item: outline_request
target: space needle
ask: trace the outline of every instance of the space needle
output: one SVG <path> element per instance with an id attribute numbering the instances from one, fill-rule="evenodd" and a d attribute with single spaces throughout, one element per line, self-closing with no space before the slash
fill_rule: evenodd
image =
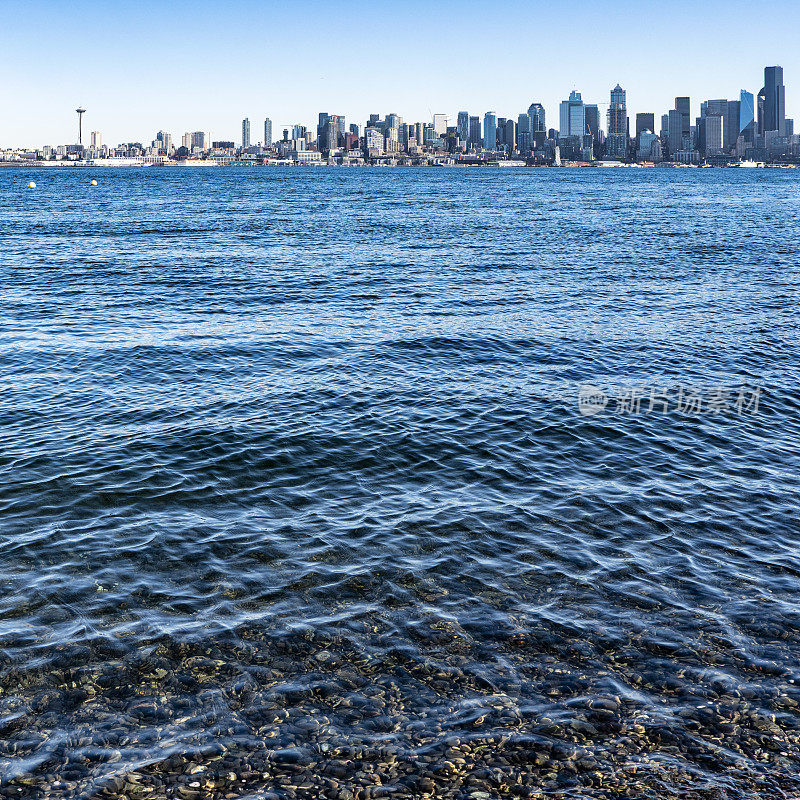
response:
<path id="1" fill-rule="evenodd" d="M 78 144 L 81 145 L 82 143 L 82 116 L 85 112 L 87 110 L 80 105 L 76 110 L 79 120 L 79 140 Z"/>

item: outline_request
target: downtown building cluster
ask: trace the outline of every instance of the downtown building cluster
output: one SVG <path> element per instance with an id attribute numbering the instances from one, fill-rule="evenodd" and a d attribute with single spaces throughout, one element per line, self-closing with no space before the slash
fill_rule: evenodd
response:
<path id="1" fill-rule="evenodd" d="M 536 102 L 514 117 L 503 117 L 491 110 L 478 116 L 461 110 L 452 122 L 446 114 L 434 114 L 430 121 L 407 123 L 397 114 L 371 114 L 364 124 L 347 124 L 344 116 L 319 112 L 316 127 L 297 124 L 283 127 L 276 138 L 270 117 L 252 126 L 249 117 L 242 120 L 240 141 L 215 140 L 205 131 L 186 132 L 175 142 L 171 134 L 160 130 L 149 146 L 135 141 L 108 148 L 97 131 L 91 132 L 89 144 L 65 145 L 36 151 L 4 153 L 17 159 L 106 163 L 265 164 L 354 164 L 454 164 L 526 165 L 574 163 L 731 164 L 746 162 L 800 164 L 800 136 L 795 134 L 793 121 L 786 117 L 782 67 L 771 66 L 764 69 L 764 87 L 756 94 L 742 89 L 737 99 L 709 99 L 699 103 L 699 115 L 693 116 L 690 96 L 675 97 L 674 107 L 657 117 L 656 112 L 629 114 L 625 91 L 619 84 L 610 90 L 608 103 L 587 103 L 576 90 L 558 106 L 558 127 L 548 127 L 544 105 Z"/>

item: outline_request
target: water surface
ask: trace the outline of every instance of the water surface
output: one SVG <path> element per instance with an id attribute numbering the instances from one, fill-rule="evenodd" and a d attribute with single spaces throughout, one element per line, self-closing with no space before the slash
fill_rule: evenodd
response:
<path id="1" fill-rule="evenodd" d="M 800 796 L 800 497 L 799 174 L 779 170 L 155 169 L 1 171 L 0 187 L 0 798 L 403 798 L 795 798 Z M 606 393 L 609 403 L 598 415 L 581 414 L 577 394 L 585 383 Z M 688 386 L 701 398 L 701 409 L 676 409 Z M 632 391 L 642 395 L 637 413 L 621 411 Z"/>

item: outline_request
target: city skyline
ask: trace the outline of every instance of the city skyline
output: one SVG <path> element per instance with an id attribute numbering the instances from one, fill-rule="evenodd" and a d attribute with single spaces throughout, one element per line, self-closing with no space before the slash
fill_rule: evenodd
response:
<path id="1" fill-rule="evenodd" d="M 329 7 L 311 2 L 303 16 L 288 7 L 265 8 L 236 0 L 223 13 L 209 3 L 178 4 L 168 16 L 154 3 L 138 4 L 135 16 L 112 3 L 102 15 L 82 0 L 65 16 L 53 2 L 12 3 L 8 11 L 38 17 L 42 24 L 1 33 L 0 66 L 7 77 L 2 90 L 7 107 L 15 110 L 0 122 L 0 147 L 24 147 L 73 139 L 71 112 L 79 103 L 87 108 L 86 127 L 103 131 L 107 141 L 144 140 L 155 130 L 209 130 L 216 139 L 238 139 L 241 119 L 271 117 L 277 129 L 289 124 L 313 125 L 315 109 L 330 108 L 349 119 L 364 119 L 369 113 L 397 111 L 407 119 L 430 121 L 434 113 L 446 113 L 451 120 L 464 108 L 509 115 L 535 101 L 543 103 L 552 119 L 561 100 L 574 88 L 589 102 L 605 102 L 609 88 L 620 82 L 633 113 L 670 109 L 674 96 L 734 97 L 742 87 L 757 92 L 763 64 L 781 64 L 788 75 L 800 75 L 800 59 L 795 42 L 800 13 L 798 6 L 780 1 L 771 7 L 770 37 L 752 37 L 747 20 L 755 13 L 746 3 L 712 3 L 698 9 L 684 2 L 671 5 L 669 14 L 654 3 L 622 3 L 613 15 L 579 1 L 568 14 L 556 8 L 502 2 L 488 14 L 475 5 L 444 2 L 433 7 L 413 1 L 398 14 L 396 8 L 380 3 L 355 23 L 350 15 L 331 15 Z M 798 90 L 790 84 L 786 98 L 787 116 L 800 116 Z"/>
<path id="2" fill-rule="evenodd" d="M 664 122 L 663 130 L 671 131 L 672 121 L 666 122 L 671 114 L 679 114 L 680 128 L 677 135 L 686 135 L 709 100 L 690 96 L 674 96 L 673 108 L 643 110 L 631 107 L 627 90 L 618 83 L 610 91 L 610 100 L 595 101 L 584 96 L 580 90 L 571 89 L 567 98 L 560 101 L 556 109 L 549 109 L 534 99 L 528 112 L 535 106 L 545 111 L 547 122 L 543 130 L 554 129 L 564 135 L 575 135 L 573 128 L 592 129 L 588 115 L 591 108 L 598 118 L 597 127 L 607 135 L 624 134 L 614 108 L 621 108 L 629 131 L 632 123 L 637 137 L 642 119 L 648 118 L 654 126 L 647 129 L 656 134 L 660 134 Z M 231 136 L 220 135 L 201 125 L 200 129 L 209 141 L 216 140 L 233 141 L 244 148 L 260 143 L 267 145 L 277 140 L 283 129 L 289 129 L 293 139 L 298 128 L 314 131 L 315 123 L 305 125 L 300 121 L 278 123 L 275 118 L 254 114 L 255 130 L 248 116 L 233 123 L 239 131 Z M 466 114 L 467 125 L 473 111 L 481 120 L 481 138 L 485 138 L 484 124 L 487 114 L 501 119 L 504 113 L 493 110 L 485 111 L 470 108 L 451 113 L 432 112 L 430 118 L 417 121 L 431 125 L 442 134 L 447 126 L 462 130 L 462 117 Z M 741 88 L 735 95 L 743 100 L 747 94 L 754 104 L 759 91 L 766 91 L 768 102 L 780 103 L 784 119 L 794 120 L 786 100 L 787 87 L 782 82 L 780 99 L 774 97 L 775 89 L 770 84 L 775 75 L 770 71 L 778 70 L 780 81 L 784 80 L 783 65 L 764 67 L 763 88 Z M 345 115 L 335 115 L 344 132 L 347 123 L 354 121 L 364 128 L 364 120 L 395 116 L 409 124 L 412 119 L 393 111 L 375 114 L 368 113 L 359 118 L 349 118 Z M 78 121 L 78 137 L 57 144 L 76 144 L 80 137 L 81 119 L 87 110 L 80 106 Z M 150 135 L 138 138 L 130 137 L 120 139 L 118 143 L 149 140 Z M 54 143 L 27 143 L 21 147 L 40 148 Z M 574 116 L 575 110 L 569 110 L 572 105 L 579 105 L 579 119 Z M 99 131 L 109 145 L 114 139 Z M 0 139 L 0 150 L 14 147 L 4 144 Z M 516 115 L 510 111 L 508 119 L 514 119 Z M 319 120 L 328 115 L 317 113 Z M 606 109 L 605 113 L 599 114 L 599 108 Z M 263 139 L 259 134 L 261 129 L 264 133 Z M 678 113 L 679 102 L 683 105 Z M 272 140 L 266 135 L 272 133 Z"/>

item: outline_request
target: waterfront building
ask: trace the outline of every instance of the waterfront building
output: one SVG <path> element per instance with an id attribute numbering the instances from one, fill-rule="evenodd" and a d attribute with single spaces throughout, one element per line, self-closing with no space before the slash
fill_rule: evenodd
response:
<path id="1" fill-rule="evenodd" d="M 471 147 L 479 147 L 482 141 L 481 126 L 481 122 L 479 116 L 469 116 L 469 137 L 468 142 Z"/>
<path id="2" fill-rule="evenodd" d="M 483 124 L 483 146 L 485 150 L 494 151 L 497 147 L 497 118 L 495 112 L 485 112 Z"/>
<path id="3" fill-rule="evenodd" d="M 242 119 L 242 149 L 246 149 L 250 147 L 251 141 L 251 133 L 250 122 L 249 118 Z"/>
<path id="4" fill-rule="evenodd" d="M 546 132 L 546 124 L 545 109 L 541 103 L 532 103 L 528 109 L 528 115 L 530 118 L 530 133 L 533 134 L 541 132 Z"/>
<path id="5" fill-rule="evenodd" d="M 559 138 L 578 137 L 582 137 L 586 132 L 585 107 L 579 92 L 573 90 L 570 94 L 569 99 L 561 102 L 560 107 L 560 119 Z"/>
<path id="6" fill-rule="evenodd" d="M 717 155 L 723 152 L 724 118 L 720 113 L 706 113 L 703 118 L 704 124 L 704 151 L 706 156 Z"/>
<path id="7" fill-rule="evenodd" d="M 433 114 L 433 127 L 437 137 L 446 135 L 448 119 L 447 115 L 443 114 Z"/>
<path id="8" fill-rule="evenodd" d="M 92 149 L 97 148 L 99 149 L 102 145 L 102 136 L 100 132 L 96 131 L 92 131 L 90 134 L 90 145 Z"/>
<path id="9" fill-rule="evenodd" d="M 268 149 L 272 146 L 273 140 L 273 133 L 272 122 L 270 118 L 265 118 L 264 123 L 264 134 L 263 143 L 264 147 Z M 293 135 L 294 139 L 305 139 L 305 134 L 301 135 Z M 295 126 L 296 129 L 299 126 Z"/>
<path id="10" fill-rule="evenodd" d="M 676 108 L 669 111 L 668 118 L 668 134 L 667 139 L 670 155 L 674 155 L 679 151 L 683 149 L 683 114 L 681 110 Z"/>
<path id="11" fill-rule="evenodd" d="M 327 112 L 319 112 L 318 116 L 317 133 L 317 150 L 322 151 L 328 148 L 327 139 L 328 129 L 327 131 L 328 121 L 328 116 Z"/>
<path id="12" fill-rule="evenodd" d="M 517 148 L 521 153 L 525 153 L 530 150 L 532 145 L 531 130 L 531 120 L 530 115 L 526 113 L 518 114 L 517 127 Z"/>
<path id="13" fill-rule="evenodd" d="M 754 96 L 751 92 L 744 90 L 740 90 L 739 113 L 739 135 L 743 137 L 746 142 L 754 143 L 755 134 L 755 100 Z"/>
<path id="14" fill-rule="evenodd" d="M 585 104 L 585 113 L 586 133 L 592 136 L 593 144 L 593 149 L 598 147 L 602 142 L 601 136 L 600 117 L 599 107 L 595 104 Z"/>
<path id="15" fill-rule="evenodd" d="M 610 93 L 610 103 L 608 111 L 608 118 L 606 148 L 607 155 L 621 159 L 627 155 L 628 133 L 628 120 L 626 104 L 626 93 L 618 83 Z"/>
<path id="16" fill-rule="evenodd" d="M 780 136 L 786 136 L 785 119 L 785 87 L 783 83 L 783 68 L 779 66 L 771 66 L 764 69 L 763 107 L 763 132 L 772 131 L 778 131 Z"/>
<path id="17" fill-rule="evenodd" d="M 655 115 L 652 113 L 636 113 L 636 138 L 638 142 L 642 133 L 646 131 L 655 132 Z"/>
<path id="18" fill-rule="evenodd" d="M 423 147 L 425 142 L 424 141 L 424 124 L 418 121 L 415 125 L 415 132 L 414 137 L 418 146 Z"/>
<path id="19" fill-rule="evenodd" d="M 365 149 L 369 155 L 373 155 L 382 154 L 384 150 L 384 139 L 383 135 L 379 129 L 375 127 L 366 127 L 364 135 L 364 145 Z"/>
<path id="20" fill-rule="evenodd" d="M 327 149 L 334 150 L 341 146 L 344 140 L 346 125 L 346 121 L 344 115 L 328 115 L 327 122 L 327 130 L 326 141 Z"/>
<path id="21" fill-rule="evenodd" d="M 675 97 L 675 109 L 681 113 L 682 119 L 682 136 L 685 137 L 689 136 L 691 125 L 691 110 L 690 97 Z"/>
<path id="22" fill-rule="evenodd" d="M 660 139 L 655 133 L 648 129 L 644 129 L 638 133 L 638 159 L 644 161 L 661 161 L 661 156 Z"/>
<path id="23" fill-rule="evenodd" d="M 730 153 L 735 146 L 740 132 L 740 113 L 741 115 L 740 101 L 728 100 L 726 108 L 726 114 L 724 118 L 723 146 L 726 153 Z"/>
<path id="24" fill-rule="evenodd" d="M 517 143 L 516 130 L 516 123 L 511 119 L 506 119 L 504 126 L 504 143 L 507 149 L 512 153 L 516 148 Z"/>
<path id="25" fill-rule="evenodd" d="M 204 151 L 209 148 L 211 140 L 210 134 L 202 131 L 196 131 L 190 134 L 190 146 L 187 148 L 192 151 Z"/>
<path id="26" fill-rule="evenodd" d="M 467 111 L 459 111 L 457 118 L 457 131 L 462 145 L 467 145 L 469 141 L 469 115 Z"/>

